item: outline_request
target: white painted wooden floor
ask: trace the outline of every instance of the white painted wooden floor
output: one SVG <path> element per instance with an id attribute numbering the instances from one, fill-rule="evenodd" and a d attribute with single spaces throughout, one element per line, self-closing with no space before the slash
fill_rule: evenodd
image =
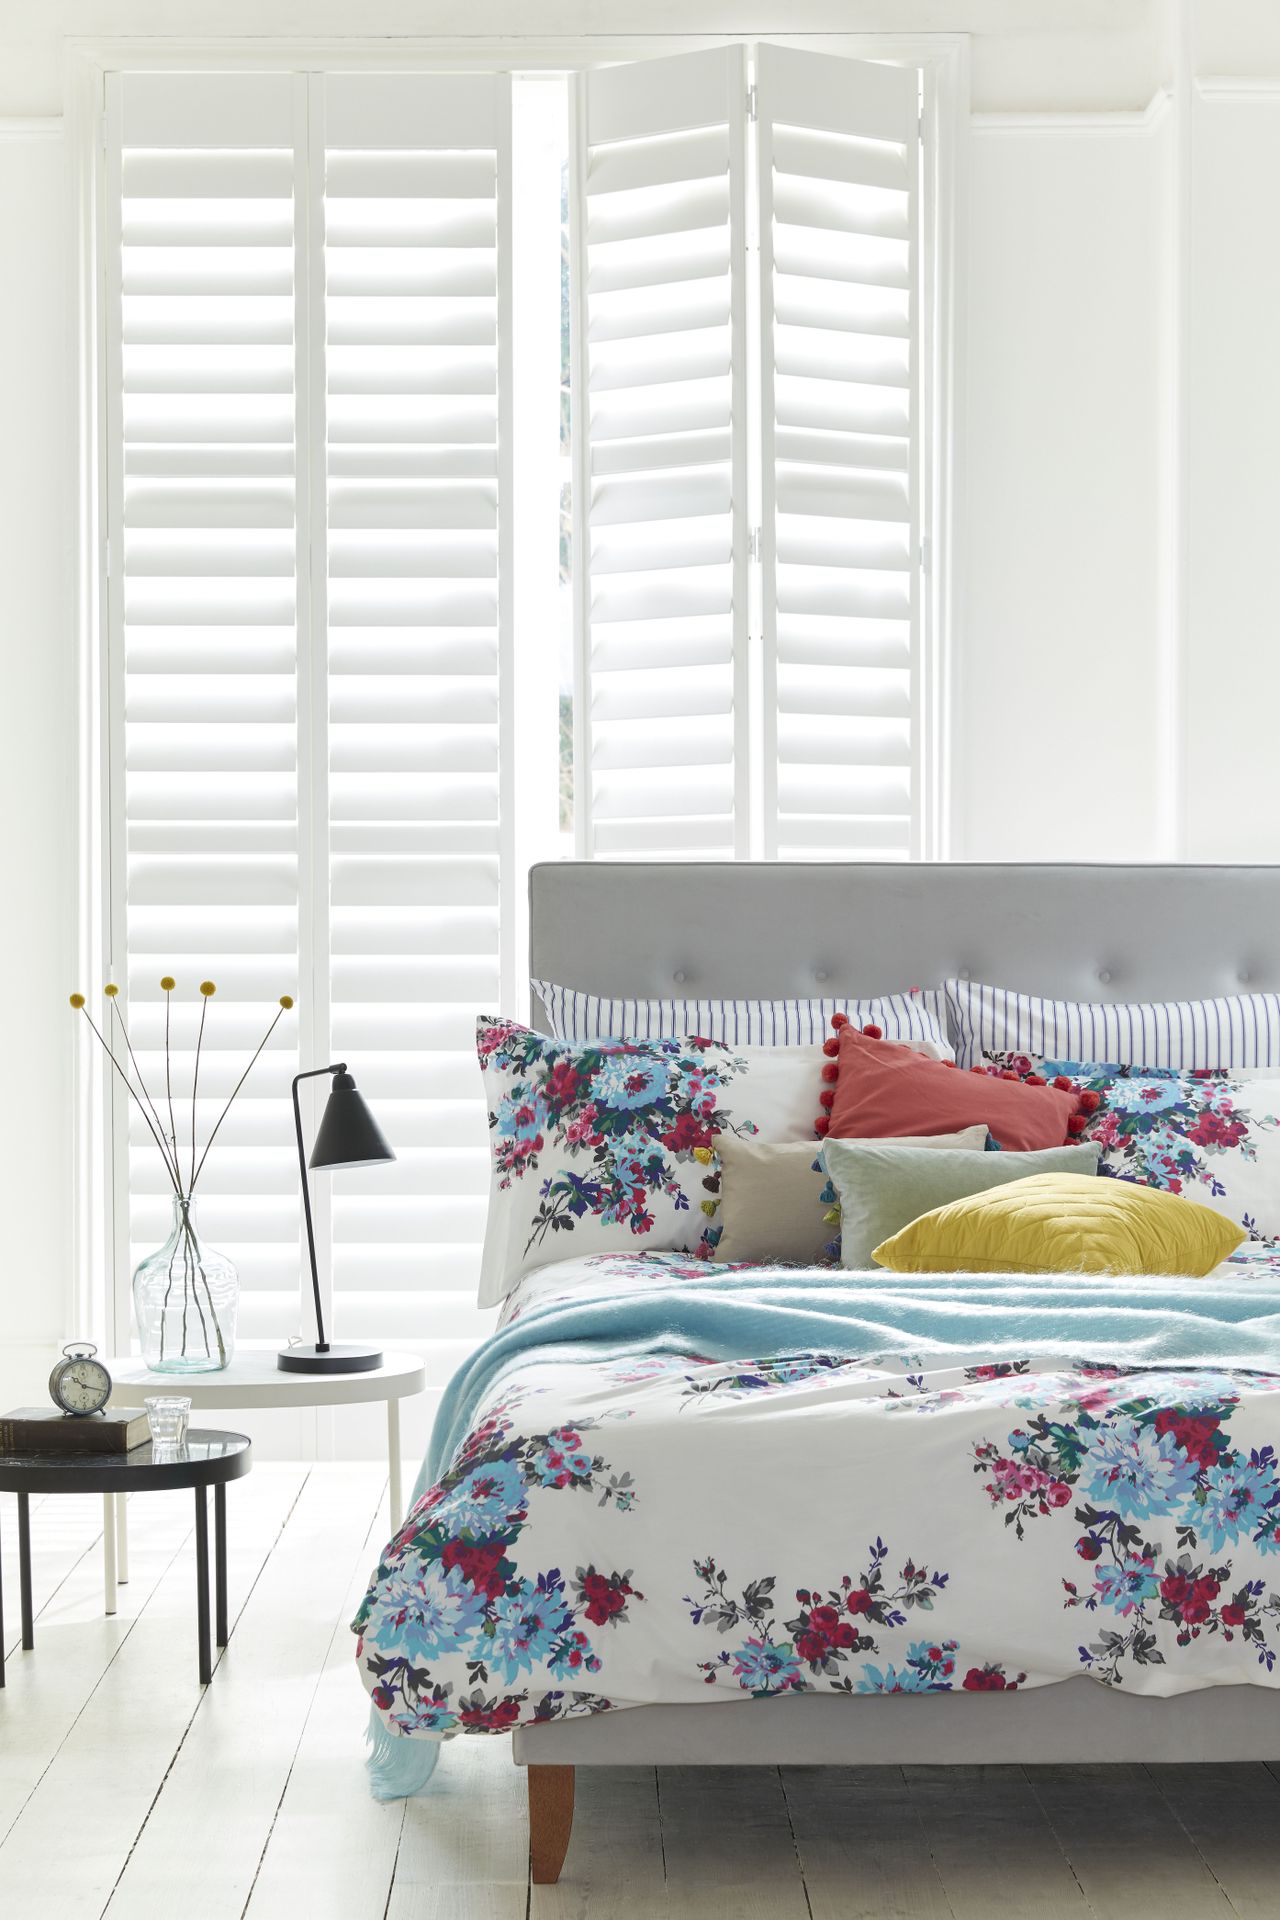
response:
<path id="1" fill-rule="evenodd" d="M 37 1648 L 19 1651 L 15 1501 L 1 1497 L 9 1686 L 0 1696 L 0 1915 L 5 1920 L 530 1920 L 722 1920 L 1002 1920 L 1217 1920 L 1231 1915 L 1280 1917 L 1280 1781 L 1264 1766 L 1127 1768 L 604 1771 L 580 1775 L 576 1829 L 560 1887 L 528 1889 L 523 1782 L 502 1739 L 455 1742 L 428 1797 L 385 1807 L 367 1798 L 360 1758 L 365 1711 L 347 1627 L 385 1534 L 383 1483 L 372 1466 L 261 1466 L 228 1491 L 232 1640 L 205 1692 L 196 1683 L 191 1496 L 141 1495 L 131 1508 L 132 1572 L 113 1620 L 101 1615 L 100 1502 L 70 1498 L 32 1503 Z"/>

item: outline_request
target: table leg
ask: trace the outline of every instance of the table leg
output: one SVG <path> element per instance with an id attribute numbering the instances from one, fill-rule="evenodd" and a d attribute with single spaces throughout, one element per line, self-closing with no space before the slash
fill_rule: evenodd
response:
<path id="1" fill-rule="evenodd" d="M 195 1534 L 196 1538 L 199 1680 L 202 1685 L 208 1685 L 212 1677 L 212 1663 L 210 1641 L 210 1627 L 207 1502 L 204 1487 L 196 1487 L 195 1492 Z"/>
<path id="2" fill-rule="evenodd" d="M 394 1534 L 400 1527 L 403 1517 L 402 1499 L 399 1406 L 398 1400 L 391 1398 L 387 1403 L 389 1492 L 389 1510 L 390 1532 Z"/>
<path id="3" fill-rule="evenodd" d="M 217 1483 L 214 1493 L 215 1543 L 216 1644 L 225 1648 L 228 1638 L 227 1568 L 226 1563 L 226 1514 L 225 1485 Z"/>
<path id="4" fill-rule="evenodd" d="M 122 1491 L 115 1495 L 117 1554 L 117 1576 L 118 1584 L 127 1584 L 129 1579 L 128 1537 L 127 1516 L 127 1495 Z"/>
<path id="5" fill-rule="evenodd" d="M 109 1617 L 117 1612 L 117 1579 L 115 1497 L 111 1494 L 103 1494 L 104 1600 L 104 1611 Z"/>
<path id="6" fill-rule="evenodd" d="M 17 1496 L 18 1504 L 19 1566 L 22 1648 L 30 1651 L 34 1646 L 30 1542 L 29 1495 L 21 1491 Z"/>

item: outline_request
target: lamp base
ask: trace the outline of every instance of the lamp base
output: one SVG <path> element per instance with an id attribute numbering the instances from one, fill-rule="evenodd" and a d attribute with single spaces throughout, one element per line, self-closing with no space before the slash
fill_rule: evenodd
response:
<path id="1" fill-rule="evenodd" d="M 323 1352 L 313 1344 L 299 1344 L 278 1351 L 277 1366 L 280 1371 L 310 1374 L 343 1374 L 376 1370 L 383 1365 L 384 1356 L 381 1351 L 351 1343 L 330 1343 Z"/>

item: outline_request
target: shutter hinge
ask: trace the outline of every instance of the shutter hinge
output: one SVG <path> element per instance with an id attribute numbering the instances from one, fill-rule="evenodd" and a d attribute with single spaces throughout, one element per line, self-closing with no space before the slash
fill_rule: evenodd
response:
<path id="1" fill-rule="evenodd" d="M 753 82 L 747 87 L 746 106 L 746 114 L 749 121 L 756 122 L 758 115 L 758 100 L 757 85 Z"/>
<path id="2" fill-rule="evenodd" d="M 750 560 L 759 561 L 761 554 L 761 530 L 758 526 L 750 529 L 748 540 L 748 552 Z"/>

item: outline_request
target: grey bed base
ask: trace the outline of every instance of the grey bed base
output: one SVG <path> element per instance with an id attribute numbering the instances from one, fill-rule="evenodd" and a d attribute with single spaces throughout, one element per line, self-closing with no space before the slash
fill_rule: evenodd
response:
<path id="1" fill-rule="evenodd" d="M 1164 999 L 1280 989 L 1280 868 L 1211 866 L 593 863 L 538 865 L 530 876 L 530 977 L 620 997 L 863 995 L 966 976 L 1056 997 L 1093 1000 Z M 1280 1758 L 1280 1698 L 1270 1689 L 1225 1686 L 1163 1699 L 1119 1696 L 1083 1676 L 1018 1694 L 790 1699 L 642 1707 L 519 1730 L 512 1741 L 515 1764 L 533 1768 L 633 1764 L 852 1764 L 1274 1760 Z"/>

